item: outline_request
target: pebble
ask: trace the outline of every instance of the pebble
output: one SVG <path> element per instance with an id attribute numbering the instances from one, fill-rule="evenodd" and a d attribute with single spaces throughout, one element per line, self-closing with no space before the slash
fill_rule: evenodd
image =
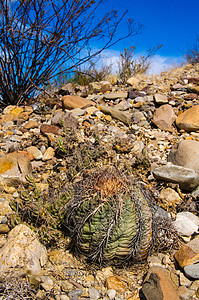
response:
<path id="1" fill-rule="evenodd" d="M 111 289 L 107 291 L 107 294 L 110 299 L 114 299 L 116 295 L 117 292 L 113 289 Z"/>
<path id="2" fill-rule="evenodd" d="M 95 288 L 89 288 L 88 292 L 89 290 L 89 294 L 90 300 L 95 300 L 100 298 L 100 292 Z"/>

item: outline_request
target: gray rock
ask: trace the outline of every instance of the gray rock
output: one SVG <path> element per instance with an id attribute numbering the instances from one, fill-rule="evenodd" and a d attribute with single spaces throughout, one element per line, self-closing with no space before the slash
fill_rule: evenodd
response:
<path id="1" fill-rule="evenodd" d="M 96 300 L 100 298 L 100 292 L 95 288 L 89 288 L 89 292 L 90 300 Z"/>
<path id="2" fill-rule="evenodd" d="M 186 168 L 193 169 L 194 171 L 199 173 L 199 142 L 192 140 L 183 140 L 178 143 L 175 144 L 172 148 L 168 156 L 168 161 L 172 163 L 173 164 L 181 166 Z"/>
<path id="3" fill-rule="evenodd" d="M 52 118 L 51 120 L 51 124 L 54 125 L 60 125 L 60 119 L 62 119 L 64 117 L 65 113 L 64 112 L 60 110 L 61 111 L 59 111 L 56 113 L 55 114 Z"/>
<path id="4" fill-rule="evenodd" d="M 166 165 L 161 167 L 156 168 L 152 173 L 156 179 L 163 180 L 179 184 L 182 189 L 186 190 L 191 191 L 199 185 L 199 175 L 194 172 L 193 170 L 179 166 L 168 164 Z"/>
<path id="5" fill-rule="evenodd" d="M 173 225 L 176 230 L 178 234 L 178 235 L 183 236 L 188 236 L 188 237 L 192 235 L 193 234 L 198 232 L 198 226 L 188 218 L 187 217 L 183 215 L 177 214 L 176 220 L 173 223 Z"/>
<path id="6" fill-rule="evenodd" d="M 71 112 L 73 116 L 82 116 L 86 114 L 86 110 L 80 108 L 76 108 L 71 111 Z"/>
<path id="7" fill-rule="evenodd" d="M 77 296 L 82 296 L 80 295 L 84 292 L 81 290 L 74 290 L 70 292 L 69 291 L 68 296 L 71 298 Z"/>
<path id="8" fill-rule="evenodd" d="M 130 126 L 131 122 L 132 116 L 130 113 L 124 112 L 114 108 L 106 106 L 103 106 L 102 105 L 101 110 L 103 113 L 111 115 L 112 117 L 124 123 L 125 125 Z"/>
<path id="9" fill-rule="evenodd" d="M 127 98 L 128 96 L 128 92 L 112 92 L 110 93 L 104 94 L 104 98 L 108 100 L 115 100 L 119 98 Z"/>
<path id="10" fill-rule="evenodd" d="M 65 85 L 60 88 L 57 92 L 58 95 L 63 95 L 61 96 L 68 95 L 74 95 L 75 93 L 75 91 L 73 87 L 72 83 L 69 83 Z"/>
<path id="11" fill-rule="evenodd" d="M 186 275 L 186 276 L 190 277 L 194 279 L 199 279 L 199 263 L 194 264 L 190 265 L 184 267 L 184 271 Z"/>
<path id="12" fill-rule="evenodd" d="M 177 214 L 178 217 L 182 217 L 182 216 L 187 218 L 197 225 L 198 227 L 199 225 L 199 217 L 198 217 L 192 213 L 188 211 L 183 211 L 185 212 L 181 212 Z"/>

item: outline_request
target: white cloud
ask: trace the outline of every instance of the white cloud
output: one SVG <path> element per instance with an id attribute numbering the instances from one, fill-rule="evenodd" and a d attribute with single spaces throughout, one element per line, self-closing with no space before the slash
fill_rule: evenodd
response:
<path id="1" fill-rule="evenodd" d="M 183 57 L 168 57 L 159 55 L 155 55 L 151 60 L 150 66 L 148 71 L 147 72 L 148 75 L 159 74 L 162 72 L 169 70 L 175 67 L 180 66 L 183 62 Z"/>

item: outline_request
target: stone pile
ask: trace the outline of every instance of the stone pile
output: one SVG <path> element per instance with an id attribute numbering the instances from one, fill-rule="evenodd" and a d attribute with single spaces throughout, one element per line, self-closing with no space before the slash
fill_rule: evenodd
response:
<path id="1" fill-rule="evenodd" d="M 179 299 L 186 300 L 199 298 L 199 219 L 197 215 L 199 190 L 199 66 L 186 66 L 163 73 L 157 76 L 130 78 L 127 85 L 112 85 L 108 82 L 92 83 L 87 87 L 75 86 L 68 84 L 57 91 L 48 99 L 35 99 L 34 103 L 24 106 L 9 106 L 3 109 L 0 118 L 0 186 L 1 190 L 0 207 L 0 277 L 2 282 L 10 274 L 20 276 L 27 275 L 32 286 L 37 287 L 36 299 L 48 299 L 46 295 L 52 293 L 51 299 L 61 300 L 74 299 L 127 299 L 131 300 L 146 299 Z M 44 193 L 48 193 L 48 177 L 53 175 L 58 164 L 64 165 L 64 159 L 57 155 L 56 148 L 63 124 L 69 130 L 75 130 L 79 143 L 88 142 L 94 145 L 93 135 L 89 135 L 88 130 L 96 128 L 100 139 L 106 149 L 116 149 L 118 159 L 124 158 L 135 163 L 137 158 L 146 156 L 150 164 L 148 172 L 138 174 L 146 184 L 152 186 L 157 205 L 169 216 L 180 240 L 180 244 L 176 250 L 156 253 L 149 257 L 147 264 L 135 268 L 119 269 L 112 267 L 88 269 L 85 262 L 81 262 L 64 248 L 47 250 L 38 240 L 36 234 L 24 224 L 19 224 L 12 229 L 8 220 L 16 215 L 9 205 L 11 200 L 19 198 L 20 185 L 27 185 L 27 177 L 32 174 L 37 177 L 37 185 Z"/>

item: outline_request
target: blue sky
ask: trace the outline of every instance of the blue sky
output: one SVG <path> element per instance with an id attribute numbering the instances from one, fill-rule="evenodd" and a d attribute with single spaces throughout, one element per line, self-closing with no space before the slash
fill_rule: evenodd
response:
<path id="1" fill-rule="evenodd" d="M 100 8 L 102 13 L 107 10 L 116 9 L 119 13 L 127 9 L 128 9 L 128 18 L 134 19 L 139 23 L 143 24 L 143 28 L 139 34 L 127 40 L 121 42 L 113 48 L 113 55 L 117 55 L 117 52 L 134 45 L 137 53 L 141 53 L 154 46 L 161 44 L 163 44 L 162 48 L 157 53 L 156 59 L 165 64 L 164 69 L 167 64 L 177 63 L 182 60 L 187 49 L 193 45 L 196 39 L 196 35 L 199 34 L 199 1 L 197 0 L 182 1 L 176 0 L 159 1 L 157 0 L 136 0 L 138 1 L 130 0 L 123 1 L 121 0 L 106 0 Z M 119 31 L 122 33 L 125 27 L 123 24 Z"/>

